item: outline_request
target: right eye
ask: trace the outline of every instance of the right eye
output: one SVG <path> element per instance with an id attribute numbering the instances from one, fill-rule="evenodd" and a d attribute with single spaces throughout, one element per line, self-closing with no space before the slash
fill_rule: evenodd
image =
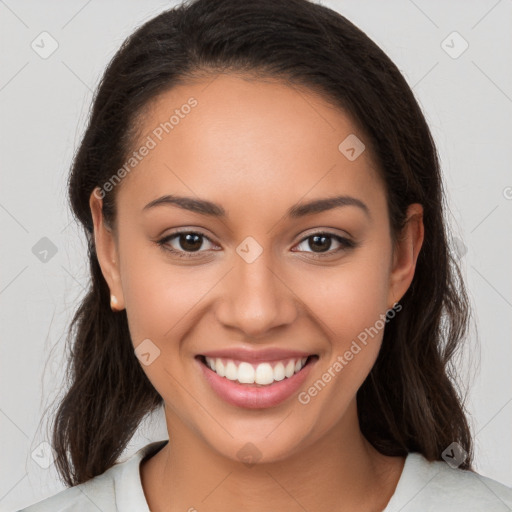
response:
<path id="1" fill-rule="evenodd" d="M 180 231 L 172 234 L 168 235 L 157 241 L 157 244 L 164 250 L 177 255 L 177 256 L 187 258 L 192 258 L 200 256 L 204 251 L 199 250 L 203 244 L 204 239 L 213 244 L 213 242 L 205 235 L 201 233 L 192 231 Z M 169 242 L 174 241 L 174 245 Z"/>

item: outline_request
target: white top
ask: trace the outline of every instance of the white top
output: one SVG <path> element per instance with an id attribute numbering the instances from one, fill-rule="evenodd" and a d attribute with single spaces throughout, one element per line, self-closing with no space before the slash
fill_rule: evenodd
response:
<path id="1" fill-rule="evenodd" d="M 420 453 L 412 452 L 406 457 L 403 470 L 394 493 L 383 512 L 418 512 L 422 511 L 453 512 L 483 511 L 488 512 L 512 512 L 512 489 L 491 479 L 469 471 L 451 468 L 447 463 L 440 461 L 429 462 Z M 103 473 L 82 484 L 65 489 L 55 495 L 17 512 L 65 512 L 69 511 L 92 512 L 150 512 L 143 490 L 140 477 L 140 464 L 146 455 L 154 454 L 169 441 L 165 440 L 150 443 L 140 449 L 124 462 L 118 463 Z"/>

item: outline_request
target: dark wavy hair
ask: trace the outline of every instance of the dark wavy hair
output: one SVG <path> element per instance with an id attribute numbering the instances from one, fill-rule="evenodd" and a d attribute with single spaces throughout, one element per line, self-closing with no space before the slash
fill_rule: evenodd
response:
<path id="1" fill-rule="evenodd" d="M 470 306 L 458 262 L 448 240 L 445 199 L 438 155 L 429 127 L 407 82 L 392 61 L 368 36 L 339 13 L 307 0 L 201 0 L 185 2 L 154 17 L 129 36 L 109 63 L 95 94 L 86 130 L 74 157 L 68 185 L 71 210 L 86 232 L 91 277 L 88 289 L 72 320 L 68 333 L 69 363 L 65 377 L 69 386 L 58 405 L 52 426 L 52 441 L 58 473 L 70 487 L 87 481 L 115 464 L 145 416 L 163 404 L 163 399 L 148 380 L 133 350 L 125 311 L 113 312 L 110 307 L 110 292 L 99 265 L 95 250 L 89 198 L 96 186 L 100 187 L 120 168 L 134 148 L 141 117 L 154 99 L 174 86 L 221 73 L 233 73 L 260 79 L 268 77 L 321 94 L 324 99 L 347 114 L 361 129 L 385 187 L 392 237 L 395 243 L 403 229 L 408 204 L 420 203 L 424 209 L 425 237 L 411 285 L 401 300 L 402 311 L 386 325 L 381 349 L 373 368 L 356 394 L 361 432 L 378 451 L 389 456 L 406 456 L 408 452 L 419 452 L 429 460 L 440 460 L 443 451 L 455 440 L 468 454 L 460 468 L 472 470 L 472 441 L 462 396 L 457 385 L 453 359 L 468 331 Z M 107 224 L 114 225 L 116 213 L 115 196 L 122 183 L 104 195 L 103 214 Z"/>

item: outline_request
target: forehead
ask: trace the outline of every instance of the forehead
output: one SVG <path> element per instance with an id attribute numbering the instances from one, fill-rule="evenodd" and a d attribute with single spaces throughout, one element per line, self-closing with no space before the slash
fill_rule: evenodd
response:
<path id="1" fill-rule="evenodd" d="M 223 202 L 242 197 L 256 205 L 291 204 L 303 198 L 325 197 L 336 192 L 360 196 L 375 204 L 383 199 L 383 187 L 371 156 L 368 142 L 358 128 L 343 111 L 332 106 L 316 93 L 275 80 L 262 81 L 231 75 L 218 75 L 202 81 L 177 86 L 159 96 L 151 105 L 140 122 L 140 135 L 134 151 L 140 153 L 143 146 L 151 147 L 136 162 L 119 191 L 119 200 L 129 197 L 131 205 L 140 208 L 165 193 L 185 193 Z M 364 147 L 362 153 L 355 159 L 345 152 L 347 146 L 354 146 L 358 152 Z"/>

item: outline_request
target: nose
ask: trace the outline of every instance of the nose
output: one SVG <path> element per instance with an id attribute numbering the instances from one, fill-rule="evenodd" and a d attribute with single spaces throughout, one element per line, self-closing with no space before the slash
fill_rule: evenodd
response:
<path id="1" fill-rule="evenodd" d="M 223 287 L 220 296 L 221 300 L 217 302 L 216 317 L 223 327 L 237 329 L 247 338 L 253 338 L 268 337 L 269 332 L 279 327 L 283 328 L 293 322 L 298 314 L 300 300 L 293 292 L 293 283 L 287 282 L 287 277 L 279 267 L 273 264 L 269 249 L 264 251 L 256 260 L 249 263 L 242 258 L 235 257 L 235 266 L 223 281 Z"/>

